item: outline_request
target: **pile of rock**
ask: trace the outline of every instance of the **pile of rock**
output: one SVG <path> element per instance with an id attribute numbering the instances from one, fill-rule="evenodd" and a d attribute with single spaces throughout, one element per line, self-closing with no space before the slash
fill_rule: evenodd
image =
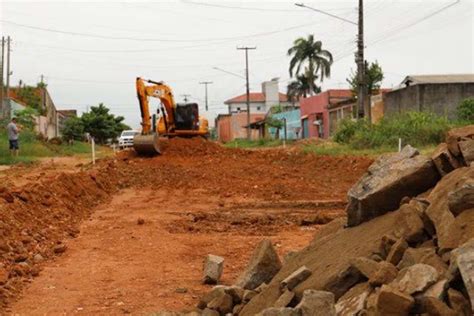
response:
<path id="1" fill-rule="evenodd" d="M 398 154 L 381 156 L 348 193 L 347 219 L 339 218 L 324 226 L 318 233 L 310 245 L 301 251 L 287 256 L 282 265 L 270 241 L 262 241 L 255 251 L 247 268 L 234 286 L 218 286 L 201 299 L 194 315 L 276 315 L 474 315 L 474 163 L 474 125 L 449 132 L 446 143 L 439 146 L 432 157 L 423 156 L 414 148 L 407 146 Z"/>

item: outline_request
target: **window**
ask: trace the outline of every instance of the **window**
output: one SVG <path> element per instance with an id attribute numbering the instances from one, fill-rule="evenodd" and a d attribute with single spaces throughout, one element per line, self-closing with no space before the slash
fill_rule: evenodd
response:
<path id="1" fill-rule="evenodd" d="M 237 107 L 237 111 L 241 111 L 241 108 L 239 107 Z"/>

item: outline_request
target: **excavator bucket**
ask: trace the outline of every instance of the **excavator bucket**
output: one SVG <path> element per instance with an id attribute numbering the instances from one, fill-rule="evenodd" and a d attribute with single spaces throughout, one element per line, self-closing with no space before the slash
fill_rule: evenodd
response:
<path id="1" fill-rule="evenodd" d="M 147 156 L 161 154 L 160 146 L 159 142 L 159 138 L 158 134 L 154 133 L 153 134 L 147 135 L 136 135 L 134 138 L 134 144 L 133 146 L 136 152 L 140 155 L 149 155 Z"/>

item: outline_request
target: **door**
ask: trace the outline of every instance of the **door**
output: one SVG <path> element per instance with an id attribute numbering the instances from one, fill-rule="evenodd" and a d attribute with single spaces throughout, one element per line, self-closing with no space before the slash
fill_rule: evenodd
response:
<path id="1" fill-rule="evenodd" d="M 309 136 L 309 125 L 308 118 L 306 118 L 302 120 L 302 124 L 303 128 L 302 131 L 302 138 L 308 138 Z"/>

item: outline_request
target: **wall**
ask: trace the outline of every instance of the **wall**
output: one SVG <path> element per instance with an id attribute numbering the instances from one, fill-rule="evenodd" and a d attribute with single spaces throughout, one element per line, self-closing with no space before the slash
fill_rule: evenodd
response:
<path id="1" fill-rule="evenodd" d="M 217 126 L 218 140 L 224 142 L 228 142 L 239 138 L 243 139 L 247 138 L 247 129 L 243 126 L 247 125 L 247 112 L 241 112 L 239 113 L 234 113 L 230 115 L 222 115 L 218 118 L 217 122 Z M 250 121 L 253 122 L 263 119 L 265 116 L 261 114 L 251 114 L 251 118 Z M 251 139 L 258 139 L 259 137 L 258 130 L 251 130 Z"/>
<path id="2" fill-rule="evenodd" d="M 308 98 L 304 98 L 300 100 L 301 119 L 308 118 L 308 125 L 309 135 L 305 135 L 305 138 L 315 137 L 318 138 L 319 134 L 318 126 L 314 125 L 314 123 L 318 118 L 322 118 L 323 128 L 323 138 L 329 137 L 329 117 L 327 109 L 329 102 L 329 95 L 328 91 L 316 95 Z"/>
<path id="3" fill-rule="evenodd" d="M 278 81 L 274 80 L 270 80 L 272 81 L 267 81 L 262 83 L 262 91 L 265 96 L 265 106 L 267 110 L 271 108 L 271 107 L 279 104 L 280 103 Z"/>
<path id="4" fill-rule="evenodd" d="M 354 113 L 356 106 L 356 104 L 352 103 L 351 104 L 347 104 L 345 105 L 339 106 L 330 110 L 329 111 L 329 119 L 330 137 L 334 134 L 337 129 L 339 121 L 344 119 L 351 118 L 351 120 L 354 116 L 353 112 Z"/>
<path id="5" fill-rule="evenodd" d="M 384 98 L 385 108 L 385 114 L 391 115 L 409 110 L 420 111 L 430 111 L 442 116 L 446 116 L 451 119 L 456 119 L 456 109 L 460 102 L 465 99 L 470 97 L 474 97 L 474 83 L 451 83 L 449 84 L 420 84 L 393 91 L 386 94 Z"/>
<path id="6" fill-rule="evenodd" d="M 384 105 L 383 96 L 382 94 L 378 94 L 371 97 L 371 113 L 372 123 L 376 123 L 380 121 L 383 118 L 384 114 Z"/>
<path id="7" fill-rule="evenodd" d="M 267 109 L 265 103 L 263 102 L 250 102 L 250 112 L 252 113 L 263 114 L 267 113 Z M 247 107 L 246 103 L 234 103 L 230 105 L 227 106 L 230 108 L 230 113 L 235 113 L 245 111 L 246 113 Z M 239 111 L 238 107 L 239 108 L 241 109 Z"/>
<path id="8" fill-rule="evenodd" d="M 286 118 L 287 128 L 287 139 L 294 139 L 301 138 L 301 119 L 300 121 L 301 114 L 300 109 L 295 109 L 297 110 L 288 111 L 280 113 L 274 114 L 271 116 L 275 119 L 282 120 L 280 119 Z M 269 133 L 271 137 L 275 137 L 277 128 L 269 127 Z M 280 138 L 283 139 L 284 137 L 284 131 L 283 127 L 280 131 Z"/>

